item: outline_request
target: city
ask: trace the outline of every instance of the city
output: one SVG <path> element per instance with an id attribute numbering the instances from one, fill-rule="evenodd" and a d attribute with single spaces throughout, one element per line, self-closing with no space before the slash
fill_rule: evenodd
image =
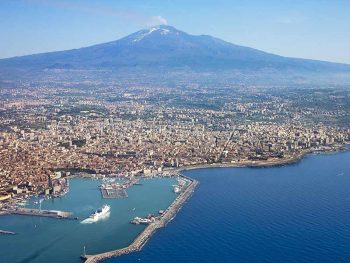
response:
<path id="1" fill-rule="evenodd" d="M 350 52 L 349 17 L 350 1 L 256 1 L 223 0 L 209 1 L 183 0 L 172 1 L 50 0 L 2 0 L 0 4 L 0 118 L 0 262 L 9 263 L 133 263 L 137 262 L 154 263 L 271 263 L 350 262 L 350 229 Z"/>
<path id="2" fill-rule="evenodd" d="M 265 91 L 257 89 L 246 96 L 246 101 L 239 95 L 240 103 L 234 103 L 231 98 L 227 98 L 227 92 L 216 93 L 216 97 L 202 95 L 211 89 L 199 91 L 194 89 L 159 88 L 157 93 L 146 87 L 130 90 L 123 88 L 124 93 L 112 92 L 111 88 L 101 89 L 97 91 L 80 89 L 74 90 L 52 88 L 28 89 L 2 89 L 1 118 L 2 127 L 0 135 L 1 171 L 0 191 L 2 203 L 10 202 L 14 198 L 44 193 L 49 189 L 48 178 L 52 178 L 56 183 L 52 189 L 53 193 L 61 193 L 65 188 L 65 177 L 77 172 L 125 177 L 150 176 L 160 173 L 165 169 L 171 169 L 211 165 L 256 165 L 281 164 L 295 161 L 305 154 L 316 151 L 337 150 L 350 141 L 350 128 L 343 125 L 343 118 L 349 117 L 349 109 L 340 107 L 332 109 L 300 105 L 294 106 L 291 99 L 287 97 L 288 91 L 279 91 L 266 100 L 254 99 L 255 93 L 261 93 Z M 195 107 L 190 103 L 175 107 L 176 101 L 167 98 L 169 93 L 179 93 L 178 97 L 185 93 L 192 93 L 189 97 L 200 106 Z M 220 101 L 223 107 L 211 109 L 212 100 Z M 91 97 L 91 93 L 100 93 L 98 97 Z M 326 122 L 336 122 L 338 125 L 330 125 Z M 349 97 L 349 92 L 339 91 Z M 316 121 L 323 118 L 324 124 Z M 66 97 L 72 93 L 76 95 Z M 337 116 L 336 120 L 331 116 Z"/>

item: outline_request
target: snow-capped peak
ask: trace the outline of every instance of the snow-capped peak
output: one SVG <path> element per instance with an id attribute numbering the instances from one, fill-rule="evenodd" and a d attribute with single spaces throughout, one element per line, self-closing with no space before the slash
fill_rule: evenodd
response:
<path id="1" fill-rule="evenodd" d="M 137 35 L 133 40 L 133 42 L 137 42 L 141 41 L 141 40 L 149 35 L 150 35 L 154 32 L 157 32 L 161 34 L 162 35 L 166 35 L 172 32 L 171 31 L 171 30 L 162 26 L 156 26 L 146 30 L 144 30 Z M 178 32 L 175 33 L 178 34 Z"/>

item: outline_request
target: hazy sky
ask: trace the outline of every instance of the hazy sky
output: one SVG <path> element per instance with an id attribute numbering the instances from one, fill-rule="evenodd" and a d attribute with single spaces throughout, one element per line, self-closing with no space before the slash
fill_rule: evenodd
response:
<path id="1" fill-rule="evenodd" d="M 243 1 L 225 0 L 104 0 L 6 0 L 0 0 L 0 58 L 50 51 L 70 49 L 115 40 L 138 30 L 156 24 L 165 23 L 192 34 L 208 34 L 236 44 L 247 46 L 286 56 L 309 58 L 350 63 L 350 0 L 249 0 Z"/>

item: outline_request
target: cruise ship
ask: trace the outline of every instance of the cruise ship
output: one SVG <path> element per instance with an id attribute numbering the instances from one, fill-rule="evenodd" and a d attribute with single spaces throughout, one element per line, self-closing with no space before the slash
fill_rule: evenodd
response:
<path id="1" fill-rule="evenodd" d="M 91 214 L 89 218 L 95 220 L 99 219 L 102 216 L 107 214 L 110 210 L 110 206 L 108 205 L 103 205 L 102 208 L 99 209 L 92 214 Z"/>

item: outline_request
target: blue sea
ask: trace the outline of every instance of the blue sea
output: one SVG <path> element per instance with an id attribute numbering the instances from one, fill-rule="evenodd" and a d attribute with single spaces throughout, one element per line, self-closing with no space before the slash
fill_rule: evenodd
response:
<path id="1" fill-rule="evenodd" d="M 270 168 L 218 168 L 187 171 L 185 174 L 198 180 L 200 184 L 192 197 L 168 226 L 158 231 L 139 252 L 105 261 L 122 263 L 135 262 L 169 263 L 190 262 L 260 262 L 308 262 L 350 262 L 350 151 L 332 154 L 310 154 L 297 164 Z"/>

